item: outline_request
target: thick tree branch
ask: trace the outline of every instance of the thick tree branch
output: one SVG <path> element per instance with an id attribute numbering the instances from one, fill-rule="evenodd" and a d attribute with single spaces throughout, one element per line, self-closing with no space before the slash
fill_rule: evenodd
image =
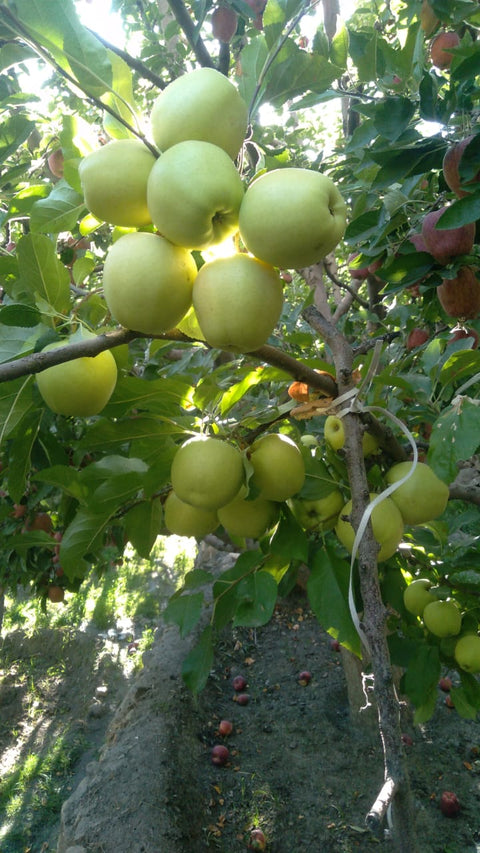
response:
<path id="1" fill-rule="evenodd" d="M 388 808 L 392 801 L 396 791 L 397 785 L 391 777 L 388 777 L 385 782 L 369 812 L 366 817 L 366 825 L 377 838 L 381 833 L 382 824 Z"/>
<path id="2" fill-rule="evenodd" d="M 197 60 L 202 67 L 214 67 L 214 63 L 190 16 L 186 7 L 182 0 L 168 0 L 168 3 L 177 21 L 184 33 L 194 53 Z"/>

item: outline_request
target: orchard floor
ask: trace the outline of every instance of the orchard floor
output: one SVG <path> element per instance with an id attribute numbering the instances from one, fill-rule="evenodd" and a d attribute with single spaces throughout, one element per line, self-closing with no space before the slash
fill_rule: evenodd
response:
<path id="1" fill-rule="evenodd" d="M 4 833 L 9 819 L 0 813 L 0 853 L 43 853 L 79 844 L 89 853 L 186 853 L 246 851 L 250 828 L 261 827 L 268 841 L 267 853 L 367 853 L 393 850 L 388 837 L 377 841 L 365 829 L 364 819 L 382 784 L 384 767 L 374 719 L 355 726 L 350 718 L 342 659 L 318 624 L 301 589 L 279 605 L 270 624 L 262 629 L 225 631 L 219 643 L 209 682 L 196 702 L 186 691 L 179 676 L 179 666 L 189 642 L 179 638 L 175 628 L 160 627 L 153 648 L 144 655 L 145 665 L 140 673 L 129 674 L 121 657 L 100 638 L 88 633 L 68 634 L 47 629 L 29 639 L 13 633 L 5 637 L 2 652 L 11 665 L 0 689 L 0 768 L 4 779 L 14 748 L 41 757 L 51 755 L 62 732 L 76 745 L 70 766 L 58 769 L 58 803 L 43 814 L 39 791 L 24 790 L 24 808 L 15 833 Z M 420 853 L 478 853 L 480 849 L 480 722 L 463 720 L 445 705 L 445 694 L 440 691 L 434 720 L 417 729 L 405 722 L 405 733 L 413 739 L 407 749 L 417 821 Z M 26 706 L 25 661 L 35 660 L 36 691 L 34 725 L 26 728 Z M 455 791 L 461 803 L 461 813 L 454 819 L 442 816 L 437 803 L 443 790 Z M 249 702 L 241 707 L 231 684 L 235 674 L 247 677 Z M 215 767 L 210 760 L 211 747 L 221 742 L 227 746 L 231 756 L 226 766 Z M 217 734 L 219 720 L 231 719 L 234 733 L 222 740 Z M 310 670 L 312 681 L 303 687 L 297 678 L 301 670 Z M 61 826 L 59 804 L 77 790 L 64 808 Z M 62 660 L 62 675 L 48 676 Z"/>

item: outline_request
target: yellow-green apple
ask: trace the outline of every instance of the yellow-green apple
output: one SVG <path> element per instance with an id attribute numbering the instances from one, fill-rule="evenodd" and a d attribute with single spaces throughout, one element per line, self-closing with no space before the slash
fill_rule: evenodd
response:
<path id="1" fill-rule="evenodd" d="M 436 290 L 438 299 L 443 309 L 448 316 L 462 320 L 475 319 L 480 312 L 480 281 L 473 268 L 465 266 L 460 268 L 456 277 L 452 279 L 444 279 L 442 284 Z"/>
<path id="2" fill-rule="evenodd" d="M 378 562 L 386 560 L 394 554 L 403 536 L 404 528 L 403 520 L 400 512 L 391 499 L 385 497 L 373 510 L 370 517 L 374 537 L 380 547 L 377 557 Z M 351 554 L 355 537 L 355 531 L 349 520 L 352 510 L 352 501 L 350 500 L 341 511 L 335 529 L 337 537 Z M 370 503 L 376 498 L 376 494 L 370 494 Z"/>
<path id="3" fill-rule="evenodd" d="M 428 0 L 422 0 L 422 5 L 420 13 L 420 19 L 421 27 L 427 37 L 431 35 L 438 25 L 439 21 L 434 12 Z"/>
<path id="4" fill-rule="evenodd" d="M 460 166 L 465 150 L 475 138 L 472 134 L 450 146 L 446 152 L 443 161 L 443 174 L 448 187 L 460 198 L 469 195 L 468 189 L 470 185 L 480 181 L 480 168 L 473 177 L 462 182 L 460 175 Z"/>
<path id="5" fill-rule="evenodd" d="M 174 491 L 170 491 L 164 505 L 164 520 L 167 530 L 171 533 L 182 536 L 201 538 L 212 532 L 218 527 L 219 523 L 216 511 L 193 506 L 181 500 Z"/>
<path id="6" fill-rule="evenodd" d="M 448 208 L 444 206 L 437 210 L 432 211 L 424 217 L 422 225 L 422 236 L 428 252 L 440 263 L 445 264 L 458 255 L 469 254 L 473 248 L 475 237 L 475 222 L 454 228 L 446 229 L 437 229 L 436 225 L 439 219 Z"/>
<path id="7" fill-rule="evenodd" d="M 249 501 L 242 497 L 237 496 L 233 501 L 218 510 L 218 520 L 230 535 L 247 538 L 258 539 L 277 522 L 279 515 L 279 503 L 260 497 Z"/>
<path id="8" fill-rule="evenodd" d="M 422 616 L 424 610 L 426 605 L 436 600 L 435 596 L 430 591 L 432 583 L 429 579 L 419 578 L 413 580 L 405 589 L 403 595 L 404 605 L 407 611 L 416 616 Z"/>
<path id="9" fill-rule="evenodd" d="M 210 510 L 216 510 L 232 501 L 238 493 L 244 481 L 244 469 L 242 455 L 236 447 L 221 439 L 203 435 L 196 435 L 182 444 L 174 456 L 171 469 L 171 481 L 173 490 L 181 500 L 194 506 Z"/>
<path id="10" fill-rule="evenodd" d="M 325 497 L 312 500 L 297 499 L 293 499 L 288 503 L 298 523 L 307 531 L 326 531 L 331 529 L 335 526 L 340 512 L 344 505 L 344 500 L 342 494 L 338 489 L 334 489 Z"/>
<path id="11" fill-rule="evenodd" d="M 344 447 L 345 439 L 344 425 L 342 419 L 334 415 L 328 415 L 324 425 L 324 431 L 325 439 L 332 448 L 337 451 Z M 365 458 L 371 455 L 376 454 L 379 450 L 379 444 L 375 437 L 368 432 L 364 432 L 362 439 L 362 450 Z"/>
<path id="12" fill-rule="evenodd" d="M 150 224 L 152 220 L 147 205 L 147 182 L 156 158 L 143 143 L 135 139 L 121 139 L 110 142 L 106 145 L 90 153 L 80 162 L 78 170 L 86 206 L 96 218 L 114 225 L 129 227 L 140 227 Z"/>
<path id="13" fill-rule="evenodd" d="M 275 266 L 288 269 L 296 269 L 313 265 L 334 249 L 343 236 L 345 230 L 347 209 L 345 202 L 337 187 L 328 176 L 312 170 L 297 168 L 284 168 L 265 173 L 251 183 L 246 192 L 241 206 L 239 224 L 241 237 L 249 251 L 258 258 Z"/>
<path id="14" fill-rule="evenodd" d="M 117 379 L 117 368 L 115 360 L 109 349 L 93 357 L 83 357 L 61 363 L 48 368 L 37 374 L 36 380 L 41 396 L 49 408 L 58 414 L 84 417 L 96 415 L 106 406 L 114 390 Z M 67 340 L 50 344 L 44 348 L 43 353 L 67 345 Z"/>
<path id="15" fill-rule="evenodd" d="M 248 121 L 248 109 L 235 86 L 225 75 L 211 68 L 201 68 L 182 75 L 172 82 L 163 90 L 154 103 L 151 115 L 151 125 L 153 138 L 158 148 L 163 151 L 181 142 L 188 140 L 197 140 L 211 143 L 223 149 L 232 160 L 236 158 L 246 134 Z"/>
<path id="16" fill-rule="evenodd" d="M 461 612 L 457 604 L 454 600 L 437 600 L 427 604 L 423 612 L 422 616 L 424 624 L 431 633 L 440 638 L 446 638 L 455 636 L 459 634 L 461 629 L 462 619 Z"/>
<path id="17" fill-rule="evenodd" d="M 160 235 L 144 232 L 133 232 L 122 237 L 109 248 L 104 264 L 103 279 L 104 296 L 111 314 L 119 323 L 127 328 L 149 335 L 159 334 L 174 327 L 191 306 L 193 284 L 197 274 L 196 263 L 189 251 L 173 244 Z"/>
<path id="18" fill-rule="evenodd" d="M 480 672 L 480 637 L 475 634 L 467 634 L 459 639 L 455 646 L 454 653 L 455 660 L 462 669 L 473 674 Z"/>
<path id="19" fill-rule="evenodd" d="M 238 216 L 244 193 L 243 183 L 233 162 L 223 149 L 208 142 L 189 140 L 174 145 L 162 154 L 155 163 L 149 175 L 147 190 L 147 201 L 152 221 L 163 236 L 175 244 L 191 249 L 201 250 L 221 242 L 238 230 Z"/>
<path id="20" fill-rule="evenodd" d="M 404 522 L 409 525 L 417 525 L 433 520 L 442 514 L 446 508 L 449 496 L 448 486 L 439 478 L 428 464 L 419 462 L 410 477 L 390 495 L 391 500 L 395 503 L 402 515 Z M 386 472 L 386 482 L 390 485 L 399 481 L 411 470 L 413 462 L 407 461 L 395 464 Z"/>
<path id="21" fill-rule="evenodd" d="M 305 467 L 301 451 L 293 440 L 284 434 L 271 433 L 262 436 L 253 443 L 247 453 L 254 470 L 251 482 L 259 491 L 261 497 L 269 500 L 281 502 L 286 500 L 299 492 L 305 482 Z"/>
<path id="22" fill-rule="evenodd" d="M 211 345 L 228 351 L 245 352 L 253 351 L 265 343 L 279 319 L 283 304 L 283 288 L 280 276 L 274 268 L 246 254 L 239 253 L 226 258 L 219 258 L 202 265 L 193 287 L 193 305 L 198 322 L 207 342 Z"/>
<path id="23" fill-rule="evenodd" d="M 430 47 L 430 55 L 433 63 L 438 69 L 445 70 L 450 68 L 454 56 L 450 49 L 460 46 L 460 39 L 457 33 L 453 31 L 441 31 L 433 40 Z"/>

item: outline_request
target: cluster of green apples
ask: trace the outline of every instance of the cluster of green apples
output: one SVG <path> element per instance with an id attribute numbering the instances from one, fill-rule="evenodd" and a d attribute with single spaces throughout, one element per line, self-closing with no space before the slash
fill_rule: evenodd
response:
<path id="1" fill-rule="evenodd" d="M 201 538 L 221 526 L 233 537 L 259 539 L 277 523 L 281 504 L 299 492 L 305 480 L 305 468 L 302 454 L 297 444 L 285 434 L 269 433 L 260 437 L 243 453 L 237 446 L 220 438 L 198 434 L 186 440 L 177 451 L 171 467 L 171 490 L 164 504 L 164 524 L 170 533 Z M 247 482 L 247 466 L 251 472 Z"/>

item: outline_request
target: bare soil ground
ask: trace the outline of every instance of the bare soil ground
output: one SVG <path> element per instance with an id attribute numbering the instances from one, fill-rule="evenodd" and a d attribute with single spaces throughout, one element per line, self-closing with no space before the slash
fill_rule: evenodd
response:
<path id="1" fill-rule="evenodd" d="M 20 821 L 7 832 L 8 817 L 0 814 L 0 853 L 44 853 L 79 843 L 89 853 L 195 853 L 209 850 L 230 853 L 245 852 L 251 828 L 260 827 L 268 839 L 267 853 L 354 853 L 386 853 L 392 849 L 388 834 L 376 840 L 365 829 L 364 819 L 383 782 L 381 746 L 373 707 L 359 726 L 350 717 L 342 657 L 335 651 L 310 610 L 304 593 L 299 589 L 277 607 L 272 623 L 262 629 L 225 631 L 219 641 L 212 674 L 203 693 L 194 701 L 182 684 L 178 671 L 189 642 L 181 641 L 174 628 L 160 628 L 140 674 L 130 679 L 120 658 L 96 635 L 45 630 L 29 639 L 13 633 L 6 637 L 2 650 L 5 675 L 0 690 L 0 761 L 3 779 L 10 763 L 21 754 L 51 755 L 59 736 L 72 741 L 72 763 L 58 771 L 58 804 L 43 810 L 38 790 L 27 791 Z M 480 722 L 463 720 L 445 705 L 445 694 L 439 690 L 437 711 L 431 723 L 415 728 L 405 721 L 405 733 L 413 740 L 407 747 L 421 853 L 480 853 Z M 441 815 L 438 801 L 443 790 L 455 791 L 461 803 L 460 815 L 453 819 Z M 240 705 L 231 683 L 235 674 L 243 674 L 247 680 L 248 705 Z M 228 746 L 230 760 L 220 768 L 211 763 L 211 749 L 216 743 Z M 32 726 L 31 692 L 26 681 L 32 659 L 35 663 L 36 707 Z M 234 730 L 228 738 L 218 736 L 219 720 L 230 719 Z M 312 672 L 312 682 L 303 687 L 298 676 L 303 669 Z M 63 660 L 62 676 L 49 681 L 48 673 Z M 76 791 L 64 808 L 60 827 L 60 803 Z"/>

